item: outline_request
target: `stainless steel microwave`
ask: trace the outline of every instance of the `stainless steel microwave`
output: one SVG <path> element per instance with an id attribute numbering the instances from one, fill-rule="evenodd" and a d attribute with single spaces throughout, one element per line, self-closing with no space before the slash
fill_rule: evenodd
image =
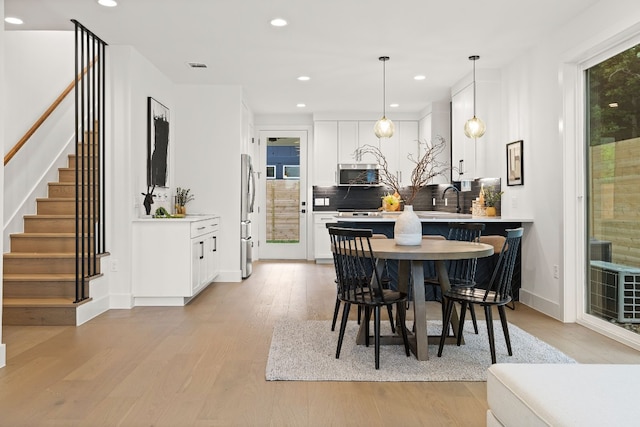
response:
<path id="1" fill-rule="evenodd" d="M 338 185 L 343 186 L 376 186 L 380 185 L 379 178 L 379 166 L 376 164 L 352 164 L 340 163 L 338 166 Z"/>

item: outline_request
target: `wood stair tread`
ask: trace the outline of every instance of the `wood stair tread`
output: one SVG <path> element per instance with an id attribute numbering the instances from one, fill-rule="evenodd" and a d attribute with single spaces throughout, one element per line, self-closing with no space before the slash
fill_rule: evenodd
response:
<path id="1" fill-rule="evenodd" d="M 5 258 L 44 258 L 42 257 L 51 258 L 57 258 L 61 259 L 66 258 L 75 258 L 76 255 L 75 252 L 9 252 L 3 254 Z M 100 255 L 96 255 L 99 257 Z"/>
<path id="2" fill-rule="evenodd" d="M 70 298 L 50 297 L 52 298 L 3 298 L 3 306 L 8 308 L 13 307 L 75 307 L 90 301 L 92 298 L 88 298 L 78 303 L 74 302 L 74 299 Z"/>
<path id="3" fill-rule="evenodd" d="M 73 238 L 76 236 L 76 232 L 61 233 L 63 232 L 57 233 L 53 233 L 31 232 L 24 232 L 22 233 L 18 233 L 10 234 L 10 237 L 15 238 L 50 238 L 54 237 Z M 84 233 L 84 237 L 92 237 L 92 234 L 88 233 Z"/>
<path id="4" fill-rule="evenodd" d="M 68 198 L 60 197 L 56 198 L 48 197 L 45 197 L 41 198 L 36 198 L 36 201 L 40 202 L 44 201 L 57 202 L 63 201 L 66 202 L 73 202 L 75 203 L 77 201 L 73 198 Z M 89 201 L 93 201 L 95 199 L 85 199 L 85 202 Z"/>
<path id="5" fill-rule="evenodd" d="M 3 279 L 6 280 L 16 281 L 31 282 L 36 282 L 46 280 L 50 280 L 59 282 L 64 281 L 70 281 L 75 282 L 75 274 L 49 273 L 38 274 L 36 273 L 31 274 L 9 273 L 3 273 Z"/>

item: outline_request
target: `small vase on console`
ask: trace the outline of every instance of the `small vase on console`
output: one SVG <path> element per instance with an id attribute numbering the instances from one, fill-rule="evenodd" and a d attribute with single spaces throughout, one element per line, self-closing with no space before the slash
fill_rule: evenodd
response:
<path id="1" fill-rule="evenodd" d="M 406 205 L 403 212 L 397 217 L 394 228 L 394 240 L 397 245 L 408 246 L 416 246 L 421 244 L 422 236 L 422 225 L 420 220 L 414 211 L 412 205 Z"/>

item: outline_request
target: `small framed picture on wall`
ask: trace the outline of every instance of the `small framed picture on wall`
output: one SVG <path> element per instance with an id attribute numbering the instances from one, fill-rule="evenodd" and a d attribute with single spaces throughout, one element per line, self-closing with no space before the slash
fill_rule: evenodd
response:
<path id="1" fill-rule="evenodd" d="M 507 162 L 507 185 L 510 186 L 523 185 L 524 181 L 523 170 L 523 141 L 521 140 L 507 144 L 506 148 Z"/>

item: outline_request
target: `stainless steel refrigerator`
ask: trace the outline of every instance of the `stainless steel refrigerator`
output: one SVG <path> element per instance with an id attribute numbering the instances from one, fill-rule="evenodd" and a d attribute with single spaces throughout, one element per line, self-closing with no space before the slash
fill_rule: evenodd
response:
<path id="1" fill-rule="evenodd" d="M 250 155 L 242 154 L 241 157 L 241 241 L 241 264 L 242 278 L 246 278 L 250 276 L 252 272 L 252 251 L 253 243 L 251 231 L 251 225 L 250 214 L 254 212 L 255 196 L 255 176 Z"/>

